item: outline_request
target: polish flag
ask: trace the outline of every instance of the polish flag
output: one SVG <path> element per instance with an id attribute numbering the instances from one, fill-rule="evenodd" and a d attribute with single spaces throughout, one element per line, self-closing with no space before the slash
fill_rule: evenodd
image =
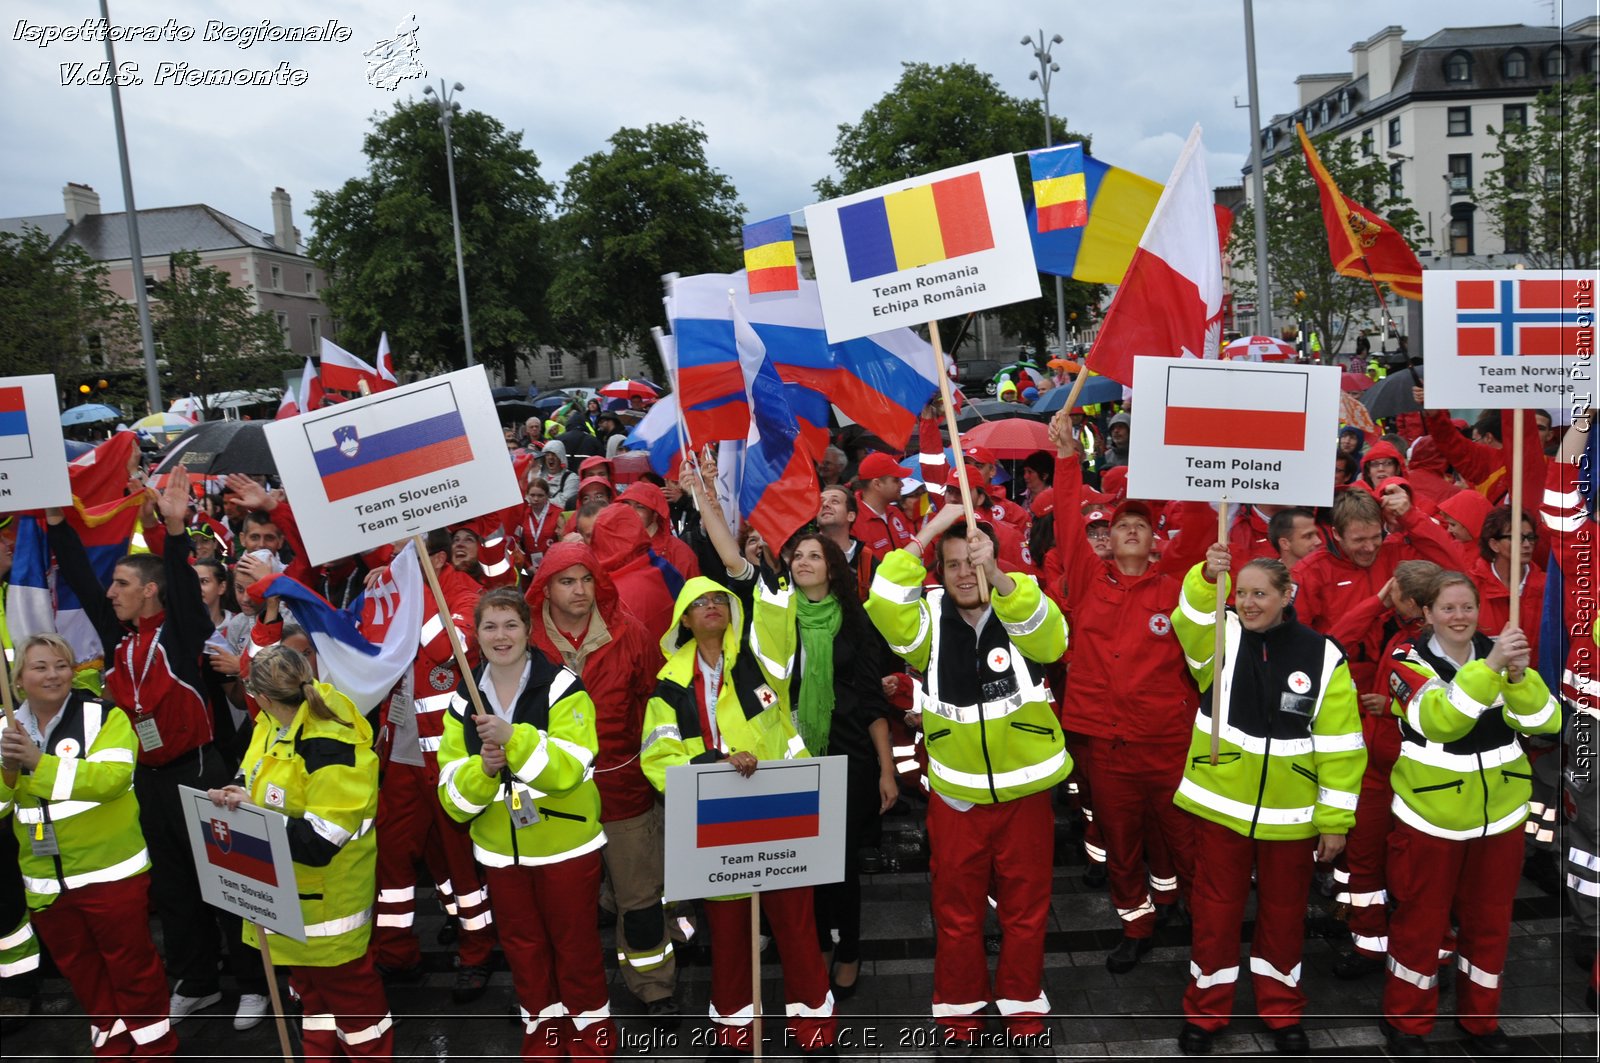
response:
<path id="1" fill-rule="evenodd" d="M 1310 374 L 1292 371 L 1252 372 L 1175 365 L 1167 366 L 1165 415 L 1163 429 L 1165 446 L 1176 446 L 1274 450 L 1305 452 Z"/>
<path id="2" fill-rule="evenodd" d="M 386 331 L 381 333 L 376 358 L 380 384 L 373 387 L 373 391 L 382 391 L 399 386 L 393 358 Z"/>
<path id="3" fill-rule="evenodd" d="M 324 404 L 324 391 L 319 373 L 312 359 L 308 355 L 297 395 L 303 412 L 308 412 L 321 408 Z"/>
<path id="4" fill-rule="evenodd" d="M 322 385 L 327 389 L 359 393 L 363 382 L 372 390 L 381 390 L 383 383 L 377 371 L 363 360 L 324 337 L 320 339 Z"/>
<path id="5" fill-rule="evenodd" d="M 1158 202 L 1086 361 L 1090 369 L 1131 387 L 1135 355 L 1216 359 L 1219 353 L 1223 294 L 1217 216 L 1204 162 L 1200 126 L 1194 126 Z"/>
<path id="6" fill-rule="evenodd" d="M 295 388 L 291 385 L 285 388 L 278 410 L 275 415 L 274 419 L 279 420 L 291 418 L 298 415 L 300 411 L 297 402 Z"/>

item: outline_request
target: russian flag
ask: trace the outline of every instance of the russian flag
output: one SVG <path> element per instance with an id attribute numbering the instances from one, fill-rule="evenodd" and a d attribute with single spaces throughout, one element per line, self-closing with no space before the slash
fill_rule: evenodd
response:
<path id="1" fill-rule="evenodd" d="M 1297 451 L 1305 451 L 1309 378 L 1306 373 L 1197 368 L 1175 364 L 1167 367 L 1164 437 L 1165 445 Z"/>
<path id="2" fill-rule="evenodd" d="M 760 339 L 736 307 L 733 312 L 734 331 L 751 414 L 751 426 L 744 453 L 743 472 L 738 494 L 741 514 L 776 549 L 816 515 L 820 500 L 818 482 L 812 458 L 804 446 L 798 444 L 799 427 L 787 399 L 785 388 Z"/>
<path id="3" fill-rule="evenodd" d="M 667 306 L 675 355 L 675 375 L 679 404 L 690 445 L 697 448 L 707 443 L 746 438 L 750 425 L 749 411 L 731 321 L 727 288 L 719 292 L 694 287 L 692 299 L 680 298 L 684 283 L 676 279 L 670 283 Z"/>
<path id="4" fill-rule="evenodd" d="M 624 446 L 631 449 L 643 450 L 647 453 L 652 470 L 663 477 L 670 477 L 682 454 L 682 441 L 678 423 L 678 406 L 676 393 L 670 393 L 658 400 L 629 434 Z"/>
<path id="5" fill-rule="evenodd" d="M 697 775 L 696 816 L 696 848 L 767 843 L 818 837 L 819 831 L 820 764 L 767 765 L 747 779 L 732 771 Z"/>
<path id="6" fill-rule="evenodd" d="M 341 411 L 308 421 L 305 428 L 329 502 L 387 488 L 418 476 L 440 472 L 472 461 L 473 453 L 451 384 L 443 382 L 410 393 L 362 404 L 356 411 Z"/>
<path id="7" fill-rule="evenodd" d="M 211 818 L 202 823 L 206 859 L 212 867 L 274 886 L 278 883 L 269 839 L 219 819 Z"/>
<path id="8" fill-rule="evenodd" d="M 19 386 L 0 387 L 0 460 L 31 457 L 32 454 L 23 389 Z"/>

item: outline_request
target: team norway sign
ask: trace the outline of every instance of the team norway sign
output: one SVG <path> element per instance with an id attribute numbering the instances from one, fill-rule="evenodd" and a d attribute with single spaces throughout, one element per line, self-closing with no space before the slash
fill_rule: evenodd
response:
<path id="1" fill-rule="evenodd" d="M 1526 270 L 1476 270 L 1468 271 L 1427 271 L 1423 273 L 1426 392 L 1430 408 L 1552 409 L 1560 405 L 1579 413 L 1595 400 L 1595 277 L 1592 271 Z"/>
<path id="2" fill-rule="evenodd" d="M 1133 392 L 1138 400 L 1130 433 L 1129 497 L 1277 505 L 1325 506 L 1332 503 L 1340 371 L 1328 366 L 1284 366 L 1157 357 L 1135 358 Z"/>
<path id="3" fill-rule="evenodd" d="M 1039 297 L 1040 289 L 1014 160 L 1008 155 L 931 173 L 805 208 L 805 214 L 828 341 L 836 343 L 947 317 Z"/>
<path id="4" fill-rule="evenodd" d="M 473 367 L 266 425 L 265 434 L 287 493 L 294 501 L 297 520 L 312 565 L 323 563 L 514 505 L 521 499 L 483 367 Z"/>

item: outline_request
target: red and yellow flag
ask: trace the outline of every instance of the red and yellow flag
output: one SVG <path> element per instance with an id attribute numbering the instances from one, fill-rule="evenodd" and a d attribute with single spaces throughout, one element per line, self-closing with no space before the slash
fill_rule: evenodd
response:
<path id="1" fill-rule="evenodd" d="M 1338 274 L 1385 283 L 1398 295 L 1415 301 L 1422 298 L 1422 269 L 1414 252 L 1398 232 L 1374 212 L 1343 195 L 1324 166 L 1301 125 L 1297 123 L 1296 128 L 1310 171 L 1317 186 L 1334 269 Z"/>

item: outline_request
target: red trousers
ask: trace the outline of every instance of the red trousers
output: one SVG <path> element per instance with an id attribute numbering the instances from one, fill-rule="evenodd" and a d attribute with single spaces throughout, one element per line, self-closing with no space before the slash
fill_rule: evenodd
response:
<path id="1" fill-rule="evenodd" d="M 1389 970 L 1382 999 L 1385 1019 L 1401 1032 L 1425 1036 L 1434 1025 L 1438 1001 L 1439 945 L 1449 931 L 1452 913 L 1458 923 L 1456 1000 L 1457 1016 L 1463 1028 L 1476 1035 L 1498 1028 L 1498 1009 L 1513 906 L 1523 863 L 1524 832 L 1518 828 L 1485 838 L 1458 841 L 1435 837 L 1398 822 L 1389 839 L 1388 882 L 1396 907 L 1390 929 Z"/>
<path id="2" fill-rule="evenodd" d="M 1106 851 L 1110 895 L 1126 937 L 1140 939 L 1152 936 L 1156 925 L 1155 903 L 1172 904 L 1178 899 L 1180 882 L 1187 888 L 1194 867 L 1192 818 L 1173 804 L 1172 798 L 1182 778 L 1189 743 L 1130 743 L 1120 739 L 1090 738 L 1089 770 L 1101 837 Z"/>
<path id="3" fill-rule="evenodd" d="M 836 1029 L 833 1001 L 815 927 L 812 888 L 794 888 L 761 893 L 761 904 L 779 951 L 783 971 L 787 1029 L 790 1042 L 805 1051 L 834 1044 Z M 712 970 L 710 1017 L 716 1027 L 717 1043 L 744 1052 L 752 1052 L 752 996 L 750 900 L 706 901 L 706 917 L 711 930 Z"/>
<path id="4" fill-rule="evenodd" d="M 500 941 L 511 973 L 525 1028 L 521 1053 L 523 1060 L 608 1059 L 615 1054 L 620 1036 L 609 1011 L 609 995 L 597 922 L 602 861 L 599 852 L 595 851 L 551 864 L 486 869 Z"/>
<path id="5" fill-rule="evenodd" d="M 458 917 L 461 930 L 457 949 L 462 966 L 487 966 L 496 940 L 487 890 L 480 879 L 467 827 L 450 819 L 442 806 L 427 768 L 390 762 L 381 783 L 375 828 L 378 836 L 377 891 L 371 950 L 375 962 L 391 968 L 409 968 L 421 963 L 421 949 L 414 930 L 417 863 L 424 861 L 434 872 L 439 900 L 448 913 Z"/>
<path id="6" fill-rule="evenodd" d="M 391 1059 L 393 1052 L 393 1022 L 382 983 L 369 953 L 334 967 L 294 966 L 289 971 L 289 987 L 302 1003 L 302 1043 L 306 1062 L 344 1058 Z"/>
<path id="7" fill-rule="evenodd" d="M 1073 761 L 1074 767 L 1067 780 L 1068 793 L 1077 800 L 1084 819 L 1083 845 L 1088 863 L 1101 865 L 1103 869 L 1107 863 L 1107 854 L 1101 829 L 1096 819 L 1093 790 L 1088 766 L 1093 752 L 1092 740 L 1087 736 L 1067 731 L 1065 744 Z"/>
<path id="8" fill-rule="evenodd" d="M 1240 971 L 1240 935 L 1253 869 L 1256 875 L 1256 921 L 1249 964 L 1258 1012 L 1270 1030 L 1298 1024 L 1308 999 L 1299 987 L 1305 912 L 1314 866 L 1316 839 L 1268 841 L 1249 838 L 1221 825 L 1194 816 L 1195 874 L 1190 896 L 1193 931 L 1191 979 L 1183 1000 L 1186 1019 L 1207 1031 L 1217 1031 L 1228 1025 L 1232 1014 L 1234 991 Z"/>
<path id="9" fill-rule="evenodd" d="M 169 1024 L 167 977 L 150 935 L 147 913 L 150 875 L 143 873 L 130 878 L 63 891 L 51 905 L 31 913 L 32 926 L 70 985 L 88 1019 L 94 1054 L 98 1057 L 143 1058 L 173 1056 L 178 1051 L 178 1041 Z"/>
<path id="10" fill-rule="evenodd" d="M 1334 875 L 1339 887 L 1338 900 L 1350 906 L 1347 920 L 1356 951 L 1371 956 L 1382 956 L 1388 949 L 1388 917 L 1386 879 L 1389 834 L 1393 826 L 1391 773 L 1399 754 L 1401 741 L 1398 718 L 1363 713 L 1361 722 L 1368 758 L 1362 781 L 1355 818 L 1341 858 L 1335 862 Z"/>
<path id="11" fill-rule="evenodd" d="M 981 1031 L 984 1021 L 980 1013 L 992 998 L 1010 1033 L 1019 1037 L 1042 1033 L 1049 1006 L 1042 984 L 1044 940 L 1051 895 L 1054 828 L 1051 796 L 1048 790 L 1011 801 L 956 811 L 936 794 L 929 798 L 927 824 L 930 850 L 931 904 L 936 935 L 933 1015 L 947 1036 L 969 1041 Z M 1002 944 L 992 994 L 983 931 L 991 893 L 1002 932 Z"/>

